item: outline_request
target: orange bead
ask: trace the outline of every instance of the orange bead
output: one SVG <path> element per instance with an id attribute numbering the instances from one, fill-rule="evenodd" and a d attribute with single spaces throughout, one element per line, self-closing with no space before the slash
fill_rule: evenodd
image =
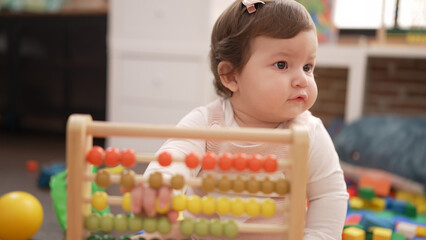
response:
<path id="1" fill-rule="evenodd" d="M 160 165 L 166 167 L 164 166 L 169 166 L 171 164 L 172 160 L 172 155 L 170 153 L 166 152 L 163 152 L 158 155 L 158 159 L 157 160 Z"/>
<path id="2" fill-rule="evenodd" d="M 215 153 L 211 152 L 206 152 L 203 158 L 202 163 L 202 168 L 205 170 L 213 170 L 215 168 L 216 162 L 217 157 Z"/>
<path id="3" fill-rule="evenodd" d="M 224 171 L 230 170 L 232 168 L 233 164 L 233 158 L 232 154 L 228 153 L 222 153 L 219 158 L 219 168 Z"/>
<path id="4" fill-rule="evenodd" d="M 234 163 L 234 169 L 239 170 L 237 171 L 242 171 L 246 169 L 247 167 L 247 155 L 243 153 L 239 153 L 235 156 Z"/>
<path id="5" fill-rule="evenodd" d="M 27 171 L 34 172 L 38 171 L 39 167 L 39 165 L 38 161 L 34 160 L 27 160 L 26 163 L 26 167 Z"/>
<path id="6" fill-rule="evenodd" d="M 119 149 L 111 147 L 110 147 L 105 150 L 105 164 L 109 167 L 113 167 L 117 166 L 120 162 L 121 154 L 119 150 Z"/>
<path id="7" fill-rule="evenodd" d="M 277 158 L 275 155 L 267 155 L 263 163 L 263 169 L 267 172 L 274 172 L 276 171 L 278 167 Z"/>
<path id="8" fill-rule="evenodd" d="M 121 164 L 126 167 L 133 167 L 136 163 L 136 158 L 135 160 L 136 152 L 132 149 L 126 149 L 122 151 L 121 156 Z"/>
<path id="9" fill-rule="evenodd" d="M 252 172 L 256 172 L 260 170 L 262 167 L 262 163 L 261 156 L 257 154 L 253 154 L 249 160 L 248 163 L 248 167 Z"/>
<path id="10" fill-rule="evenodd" d="M 188 154 L 185 159 L 186 166 L 191 169 L 192 169 L 196 168 L 199 164 L 199 158 L 197 154 L 193 152 L 189 154 Z"/>
<path id="11" fill-rule="evenodd" d="M 104 150 L 102 147 L 98 146 L 93 146 L 91 150 L 88 152 L 87 157 L 87 161 L 91 164 L 96 166 L 100 166 L 102 164 L 104 155 Z"/>

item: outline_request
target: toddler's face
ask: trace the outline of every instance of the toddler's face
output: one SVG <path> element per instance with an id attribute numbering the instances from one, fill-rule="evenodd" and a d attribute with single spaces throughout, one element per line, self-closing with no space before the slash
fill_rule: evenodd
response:
<path id="1" fill-rule="evenodd" d="M 313 73 L 315 63 L 317 47 L 317 39 L 315 31 L 305 31 L 290 39 L 280 39 L 263 36 L 256 37 L 251 42 L 250 57 L 247 63 L 241 72 L 235 74 L 235 78 L 238 84 L 238 89 L 230 99 L 237 114 L 242 113 L 247 117 L 251 118 L 252 126 L 272 127 L 279 123 L 293 118 L 311 107 L 314 103 L 317 97 L 317 88 Z"/>

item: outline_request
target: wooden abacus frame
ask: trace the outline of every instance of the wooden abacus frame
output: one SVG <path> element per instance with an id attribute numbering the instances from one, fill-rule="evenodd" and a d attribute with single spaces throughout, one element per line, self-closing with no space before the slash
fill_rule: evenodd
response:
<path id="1" fill-rule="evenodd" d="M 301 126 L 295 126 L 290 129 L 280 130 L 246 128 L 236 129 L 212 129 L 190 128 L 180 128 L 169 126 L 106 122 L 104 121 L 93 121 L 90 115 L 74 114 L 69 117 L 67 124 L 66 137 L 67 188 L 67 222 L 66 239 L 70 240 L 81 239 L 83 235 L 83 217 L 91 214 L 91 205 L 83 200 L 91 195 L 91 182 L 85 181 L 85 174 L 91 173 L 91 166 L 85 159 L 86 154 L 92 147 L 94 137 L 103 138 L 113 136 L 119 137 L 168 138 L 201 139 L 209 140 L 242 141 L 278 143 L 291 145 L 289 154 L 290 166 L 289 178 L 290 182 L 290 193 L 289 222 L 287 228 L 288 240 L 295 240 L 302 239 L 305 225 L 306 203 L 306 190 L 308 169 L 309 147 L 309 137 L 306 129 Z"/>

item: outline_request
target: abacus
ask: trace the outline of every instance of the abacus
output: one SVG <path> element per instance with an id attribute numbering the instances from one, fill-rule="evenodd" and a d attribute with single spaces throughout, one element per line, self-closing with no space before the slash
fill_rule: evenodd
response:
<path id="1" fill-rule="evenodd" d="M 284 239 L 298 240 L 303 238 L 306 209 L 306 192 L 309 140 L 307 130 L 301 126 L 294 126 L 289 129 L 279 130 L 246 128 L 236 129 L 216 128 L 212 129 L 196 128 L 180 128 L 172 126 L 106 122 L 107 121 L 93 121 L 91 115 L 73 114 L 68 118 L 66 134 L 67 190 L 67 223 L 66 240 L 83 239 L 88 233 L 84 228 L 86 222 L 95 220 L 95 224 L 85 229 L 94 230 L 99 229 L 99 222 L 90 211 L 92 207 L 101 209 L 110 204 L 121 204 L 125 210 L 130 211 L 129 195 L 117 196 L 105 196 L 106 192 L 91 194 L 91 180 L 104 187 L 120 182 L 124 188 L 131 188 L 137 182 L 145 182 L 154 188 L 164 184 L 170 184 L 173 189 L 181 189 L 185 184 L 201 188 L 207 192 L 217 188 L 222 192 L 231 191 L 238 192 L 245 191 L 255 195 L 264 196 L 268 194 L 285 195 L 288 203 L 285 209 L 279 209 L 286 212 L 287 223 L 279 224 L 236 223 L 231 220 L 223 224 L 218 218 L 213 220 L 199 219 L 185 219 L 172 224 L 164 218 L 158 219 L 131 216 L 133 223 L 127 222 L 115 227 L 117 231 L 131 230 L 136 231 L 143 229 L 147 232 L 158 232 L 162 234 L 169 232 L 171 227 L 178 227 L 183 235 L 188 236 L 195 234 L 201 237 L 205 236 L 222 237 L 231 239 L 241 233 L 268 233 L 281 234 Z M 289 144 L 288 159 L 277 159 L 272 156 L 254 157 L 246 164 L 241 164 L 241 155 L 225 155 L 219 159 L 208 152 L 199 163 L 198 157 L 191 154 L 182 159 L 176 158 L 165 152 L 156 156 L 152 153 L 136 153 L 132 150 L 121 150 L 110 148 L 104 151 L 93 145 L 93 138 L 104 138 L 112 136 L 119 137 L 203 139 L 205 140 L 259 142 Z M 233 167 L 241 171 L 259 171 L 272 172 L 286 169 L 286 176 L 284 180 L 273 181 L 266 179 L 261 183 L 253 179 L 242 179 L 238 176 L 234 179 L 225 178 L 217 179 L 210 175 L 203 178 L 184 179 L 180 174 L 164 181 L 159 172 L 145 177 L 127 169 L 121 174 L 110 174 L 100 171 L 96 174 L 91 173 L 92 166 L 104 163 L 110 167 L 119 163 L 128 168 L 139 162 L 156 161 L 165 167 L 173 161 L 184 161 L 188 167 L 192 168 L 202 164 L 204 169 L 219 167 L 223 170 Z M 195 196 L 176 195 L 170 207 L 180 211 L 186 210 L 192 213 L 202 213 L 207 214 L 215 212 L 220 215 L 230 214 L 254 216 L 261 214 L 266 217 L 273 215 L 276 210 L 273 200 L 267 198 L 261 204 L 252 199 L 244 200 L 237 198 L 232 200 L 222 197 L 215 199 L 208 197 L 200 199 Z M 225 159 L 235 157 L 233 166 Z M 121 156 L 118 163 L 117 157 L 117 153 Z M 233 204 L 238 207 L 232 209 Z M 158 208 L 157 212 L 164 210 Z"/>

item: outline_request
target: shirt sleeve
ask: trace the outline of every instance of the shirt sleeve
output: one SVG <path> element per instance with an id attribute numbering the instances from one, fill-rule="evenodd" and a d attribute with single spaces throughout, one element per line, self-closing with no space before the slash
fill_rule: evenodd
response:
<path id="1" fill-rule="evenodd" d="M 163 152 L 169 152 L 173 156 L 180 157 L 184 157 L 190 153 L 193 152 L 201 156 L 205 153 L 205 140 L 177 139 L 168 139 L 160 148 L 156 153 L 157 155 Z M 167 167 L 163 167 L 159 165 L 157 161 L 152 161 L 148 166 L 144 174 L 148 175 L 154 172 L 161 172 L 165 178 L 169 178 L 176 174 L 180 174 L 186 177 L 195 177 L 198 173 L 200 169 L 191 170 L 186 167 L 184 163 L 173 163 Z M 198 107 L 193 110 L 181 119 L 177 125 L 177 127 L 183 127 L 181 128 L 190 127 L 205 127 L 208 125 L 207 116 L 207 109 L 204 107 Z"/>
<path id="2" fill-rule="evenodd" d="M 318 118 L 313 117 L 310 136 L 311 140 L 310 147 L 309 176 L 307 190 L 309 206 L 308 206 L 304 240 L 312 240 L 327 239 L 325 240 L 341 239 L 341 237 L 347 210 L 348 193 L 347 192 L 342 170 L 340 166 L 339 159 L 331 138 L 322 123 Z"/>

